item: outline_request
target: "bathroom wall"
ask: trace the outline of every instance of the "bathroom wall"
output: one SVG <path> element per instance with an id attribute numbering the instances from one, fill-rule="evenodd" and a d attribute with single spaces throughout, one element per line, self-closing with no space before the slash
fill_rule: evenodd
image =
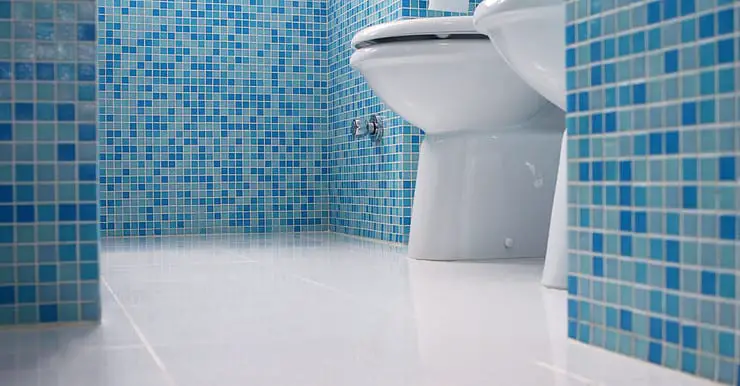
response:
<path id="1" fill-rule="evenodd" d="M 100 177 L 101 227 L 103 236 L 131 236 L 233 232 L 319 231 L 328 229 L 327 183 L 328 171 L 322 150 L 327 130 L 327 38 L 326 1 L 304 0 L 270 0 L 243 2 L 166 0 L 99 0 L 100 129 Z"/>
<path id="2" fill-rule="evenodd" d="M 375 0 L 371 1 L 349 0 L 328 0 L 329 133 L 326 145 L 329 165 L 329 182 L 330 230 L 338 232 L 396 242 L 407 242 L 410 228 L 410 221 L 421 131 L 388 109 L 372 92 L 360 73 L 350 67 L 349 59 L 353 51 L 349 42 L 356 33 L 371 25 L 407 18 L 439 16 L 453 14 L 427 10 L 427 2 L 423 0 Z M 364 124 L 372 113 L 382 117 L 386 131 L 381 145 L 375 146 L 369 138 L 352 139 L 350 127 L 353 119 L 360 119 Z M 475 0 L 471 4 L 471 12 L 479 1 Z"/>
<path id="3" fill-rule="evenodd" d="M 0 326 L 20 324 L 95 321 L 100 319 L 97 221 L 98 217 L 96 170 L 96 89 L 95 38 L 96 3 L 92 0 L 68 1 L 16 1 L 0 1 Z"/>
<path id="4" fill-rule="evenodd" d="M 635 1 L 567 0 L 567 56 L 569 159 L 569 214 L 570 274 L 568 278 L 568 334 L 573 339 L 725 384 L 737 384 L 740 353 L 737 274 L 740 262 L 740 193 L 738 186 L 740 147 L 738 89 L 740 6 L 731 0 L 698 1 L 694 0 Z"/>

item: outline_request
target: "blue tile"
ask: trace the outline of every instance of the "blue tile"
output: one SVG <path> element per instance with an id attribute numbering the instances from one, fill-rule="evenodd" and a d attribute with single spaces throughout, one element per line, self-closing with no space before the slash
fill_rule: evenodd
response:
<path id="1" fill-rule="evenodd" d="M 96 36 L 96 24 L 79 23 L 77 27 L 77 36 L 78 40 L 83 41 L 94 41 Z"/>
<path id="2" fill-rule="evenodd" d="M 75 121 L 75 105 L 71 103 L 61 103 L 57 105 L 57 121 Z"/>
<path id="3" fill-rule="evenodd" d="M 57 144 L 57 161 L 75 161 L 76 157 L 75 144 Z"/>
<path id="4" fill-rule="evenodd" d="M 39 305 L 39 312 L 38 310 L 39 318 L 40 323 L 54 323 L 58 322 L 58 305 Z"/>
<path id="5" fill-rule="evenodd" d="M 735 48 L 733 39 L 725 39 L 717 42 L 717 48 L 718 56 L 717 61 L 721 64 L 728 63 L 732 63 L 735 59 Z"/>
<path id="6" fill-rule="evenodd" d="M 699 18 L 699 37 L 702 39 L 710 38 L 714 36 L 715 32 L 715 14 L 711 13 Z"/>
<path id="7" fill-rule="evenodd" d="M 735 17 L 733 9 L 727 9 L 721 11 L 717 13 L 717 26 L 718 34 L 721 35 L 728 34 L 733 32 L 735 28 L 734 23 L 734 17 Z"/>
<path id="8" fill-rule="evenodd" d="M 15 103 L 15 120 L 20 121 L 31 121 L 35 119 L 34 110 L 34 103 Z"/>
<path id="9" fill-rule="evenodd" d="M 15 286 L 0 286 L 0 305 L 7 305 L 15 303 Z"/>
<path id="10" fill-rule="evenodd" d="M 36 63 L 36 76 L 37 80 L 46 81 L 51 81 L 55 80 L 55 67 L 54 63 Z"/>
<path id="11" fill-rule="evenodd" d="M 15 63 L 14 68 L 14 75 L 16 80 L 34 80 L 34 67 L 33 63 Z"/>
<path id="12" fill-rule="evenodd" d="M 705 295 L 709 295 L 714 296 L 717 292 L 717 284 L 716 273 L 709 271 L 702 271 L 700 276 L 701 280 L 700 284 L 701 288 L 701 293 Z"/>
<path id="13" fill-rule="evenodd" d="M 674 73 L 678 71 L 679 56 L 677 50 L 672 50 L 664 52 L 664 73 Z"/>
<path id="14" fill-rule="evenodd" d="M 11 1 L 0 1 L 0 19 L 10 19 L 12 16 L 12 6 L 13 2 Z"/>

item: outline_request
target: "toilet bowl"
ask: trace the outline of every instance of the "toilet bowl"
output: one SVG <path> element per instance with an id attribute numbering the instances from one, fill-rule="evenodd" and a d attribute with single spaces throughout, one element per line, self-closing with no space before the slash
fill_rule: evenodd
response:
<path id="1" fill-rule="evenodd" d="M 488 35 L 496 48 L 512 69 L 530 86 L 561 109 L 566 110 L 565 43 L 565 6 L 562 0 L 485 0 L 475 9 L 474 22 L 477 30 Z M 552 212 L 545 266 L 542 282 L 545 286 L 561 289 L 566 288 L 568 267 L 567 262 L 567 137 L 563 135 L 559 168 Z"/>
<path id="2" fill-rule="evenodd" d="M 409 122 L 424 130 L 425 136 L 421 145 L 409 237 L 409 256 L 416 259 L 433 260 L 491 259 L 544 256 L 563 125 L 562 111 L 533 90 L 513 72 L 485 35 L 474 30 L 472 17 L 443 17 L 399 21 L 370 27 L 358 33 L 351 41 L 355 50 L 349 63 L 361 73 L 375 93 L 387 106 Z"/>

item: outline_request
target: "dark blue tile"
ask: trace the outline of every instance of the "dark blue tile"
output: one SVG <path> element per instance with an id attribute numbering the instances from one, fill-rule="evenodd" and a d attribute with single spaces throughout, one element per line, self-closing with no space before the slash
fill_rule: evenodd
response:
<path id="1" fill-rule="evenodd" d="M 665 323 L 665 337 L 667 342 L 674 344 L 679 344 L 680 338 L 680 327 L 678 323 L 674 321 L 666 320 Z"/>
<path id="2" fill-rule="evenodd" d="M 666 288 L 674 290 L 680 290 L 680 271 L 677 267 L 669 266 L 665 268 L 665 272 Z"/>
<path id="3" fill-rule="evenodd" d="M 674 73 L 678 71 L 679 56 L 677 50 L 671 50 L 664 53 L 664 69 L 665 73 Z"/>
<path id="4" fill-rule="evenodd" d="M 35 119 L 34 110 L 34 103 L 15 103 L 15 120 L 20 121 L 32 121 Z"/>
<path id="5" fill-rule="evenodd" d="M 663 154 L 663 135 L 660 133 L 649 133 L 649 153 L 652 155 Z"/>
<path id="6" fill-rule="evenodd" d="M 0 305 L 8 305 L 15 304 L 16 301 L 15 296 L 15 286 L 0 286 Z"/>
<path id="7" fill-rule="evenodd" d="M 675 240 L 666 240 L 665 250 L 666 256 L 666 261 L 673 263 L 679 263 L 680 259 L 680 243 Z"/>
<path id="8" fill-rule="evenodd" d="M 57 161 L 76 161 L 76 153 L 75 144 L 57 144 Z"/>
<path id="9" fill-rule="evenodd" d="M 717 281 L 715 272 L 707 271 L 702 271 L 700 277 L 701 281 L 700 285 L 701 289 L 701 293 L 705 295 L 715 296 L 717 291 Z"/>
<path id="10" fill-rule="evenodd" d="M 39 305 L 39 311 L 38 309 L 39 318 L 40 323 L 54 323 L 58 322 L 58 305 Z"/>
<path id="11" fill-rule="evenodd" d="M 720 239 L 729 240 L 733 240 L 740 239 L 740 235 L 738 235 L 736 222 L 737 222 L 736 216 L 732 215 L 722 215 L 719 219 L 719 231 Z"/>
<path id="12" fill-rule="evenodd" d="M 715 34 L 715 15 L 712 13 L 699 17 L 699 36 L 701 39 L 712 38 Z"/>
<path id="13" fill-rule="evenodd" d="M 78 141 L 96 141 L 96 131 L 97 129 L 95 124 L 79 124 L 78 127 Z"/>
<path id="14" fill-rule="evenodd" d="M 592 163 L 591 167 L 592 171 L 592 180 L 595 181 L 603 181 L 604 179 L 603 162 L 601 161 L 597 161 Z"/>
<path id="15" fill-rule="evenodd" d="M 662 344 L 652 341 L 650 341 L 648 349 L 648 361 L 655 364 L 662 365 L 662 348 L 663 350 Z"/>
<path id="16" fill-rule="evenodd" d="M 53 63 L 36 63 L 36 76 L 38 80 L 42 80 L 51 81 L 55 80 L 55 68 Z"/>
<path id="17" fill-rule="evenodd" d="M 663 10 L 663 20 L 666 20 L 674 18 L 678 16 L 678 0 L 662 0 Z"/>
<path id="18" fill-rule="evenodd" d="M 594 252 L 603 252 L 603 234 L 599 233 L 593 233 L 592 236 L 592 248 Z"/>
<path id="19" fill-rule="evenodd" d="M 655 317 L 650 317 L 649 322 L 649 332 L 650 338 L 657 340 L 663 340 L 663 320 L 659 318 Z"/>
<path id="20" fill-rule="evenodd" d="M 569 275 L 567 281 L 567 286 L 568 294 L 573 295 L 577 295 L 578 293 L 578 286 L 577 277 Z"/>
<path id="21" fill-rule="evenodd" d="M 722 35 L 726 34 L 733 33 L 735 28 L 734 23 L 734 9 L 727 9 L 717 13 L 717 30 L 718 34 Z"/>
<path id="22" fill-rule="evenodd" d="M 682 124 L 686 126 L 693 125 L 697 125 L 697 108 L 695 102 L 686 102 L 682 104 Z"/>
<path id="23" fill-rule="evenodd" d="M 632 197 L 631 186 L 629 185 L 623 185 L 618 188 L 619 190 L 619 205 L 622 206 L 631 206 L 632 204 Z"/>
<path id="24" fill-rule="evenodd" d="M 632 231 L 632 212 L 630 211 L 622 210 L 624 211 L 620 211 L 620 220 L 619 224 L 620 228 L 621 231 L 625 231 L 627 232 Z"/>
<path id="25" fill-rule="evenodd" d="M 695 5 L 696 0 L 681 0 L 680 9 L 682 17 L 693 13 L 696 12 L 696 3 Z"/>
<path id="26" fill-rule="evenodd" d="M 717 47 L 718 57 L 717 59 L 720 64 L 728 63 L 732 63 L 735 58 L 735 50 L 734 45 L 732 39 L 725 39 L 717 42 Z"/>
<path id="27" fill-rule="evenodd" d="M 79 219 L 82 221 L 96 221 L 98 218 L 98 212 L 96 204 L 79 204 Z"/>
<path id="28" fill-rule="evenodd" d="M 14 223 L 15 221 L 14 211 L 13 208 L 15 207 L 8 205 L 0 205 L 0 223 Z"/>
<path id="29" fill-rule="evenodd" d="M 670 131 L 665 133 L 665 150 L 666 154 L 678 154 L 680 146 L 679 144 L 680 142 L 679 135 L 678 131 Z"/>
<path id="30" fill-rule="evenodd" d="M 96 164 L 80 164 L 78 170 L 79 168 L 78 172 L 80 181 L 96 181 L 97 177 L 96 168 Z"/>
<path id="31" fill-rule="evenodd" d="M 13 190 L 13 186 L 11 185 L 0 185 L 0 203 L 10 203 L 14 201 Z"/>
<path id="32" fill-rule="evenodd" d="M 697 349 L 697 330 L 696 326 L 685 325 L 680 329 L 682 330 L 681 339 L 681 343 L 682 347 L 692 349 Z"/>
<path id="33" fill-rule="evenodd" d="M 71 103 L 58 103 L 57 106 L 57 121 L 75 121 L 75 105 Z"/>
<path id="34" fill-rule="evenodd" d="M 653 1 L 647 4 L 647 23 L 652 24 L 657 23 L 661 21 L 661 1 Z"/>
<path id="35" fill-rule="evenodd" d="M 96 24 L 80 23 L 77 27 L 77 36 L 78 40 L 83 41 L 94 41 L 96 37 Z"/>
<path id="36" fill-rule="evenodd" d="M 725 156 L 719 158 L 718 162 L 719 174 L 719 179 L 722 181 L 735 181 L 737 177 L 736 172 L 736 160 L 734 156 Z"/>
<path id="37" fill-rule="evenodd" d="M 68 222 L 77 220 L 77 206 L 73 204 L 60 204 L 58 208 L 58 217 L 60 222 Z"/>
<path id="38" fill-rule="evenodd" d="M 579 180 L 582 181 L 588 181 L 590 180 L 589 173 L 590 175 L 590 170 L 589 163 L 585 162 L 581 162 L 579 165 Z"/>
<path id="39" fill-rule="evenodd" d="M 603 277 L 604 275 L 604 266 L 603 257 L 599 256 L 594 256 L 592 260 L 592 271 L 594 276 L 599 277 Z"/>
<path id="40" fill-rule="evenodd" d="M 640 83 L 633 85 L 633 103 L 638 104 L 642 104 L 646 103 L 646 87 L 645 83 Z"/>
<path id="41" fill-rule="evenodd" d="M 16 207 L 16 218 L 17 222 L 22 223 L 30 223 L 35 222 L 35 206 L 31 205 L 20 205 Z"/>
<path id="42" fill-rule="evenodd" d="M 620 329 L 626 331 L 632 331 L 632 312 L 628 310 L 620 310 L 619 313 L 619 317 Z"/>
<path id="43" fill-rule="evenodd" d="M 4 123 L 0 124 L 0 141 L 11 141 L 13 138 L 13 128 L 12 124 L 8 123 Z"/>

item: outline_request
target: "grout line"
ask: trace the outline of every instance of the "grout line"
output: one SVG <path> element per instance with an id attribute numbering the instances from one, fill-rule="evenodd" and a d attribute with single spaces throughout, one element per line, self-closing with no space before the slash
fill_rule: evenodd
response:
<path id="1" fill-rule="evenodd" d="M 561 368 L 551 364 L 539 361 L 536 361 L 535 364 L 541 367 L 549 370 L 555 373 L 562 375 L 580 382 L 586 385 L 592 385 L 605 386 L 605 383 L 599 383 L 595 381 L 580 375 L 567 370 Z"/>
<path id="2" fill-rule="evenodd" d="M 175 386 L 176 384 L 166 368 L 165 364 L 155 351 L 154 349 L 122 302 L 107 281 L 102 275 L 100 281 L 112 297 L 114 301 L 121 309 L 125 317 L 134 330 L 135 333 L 146 350 L 150 355 L 157 366 L 162 372 L 165 378 L 166 382 L 169 386 Z"/>

